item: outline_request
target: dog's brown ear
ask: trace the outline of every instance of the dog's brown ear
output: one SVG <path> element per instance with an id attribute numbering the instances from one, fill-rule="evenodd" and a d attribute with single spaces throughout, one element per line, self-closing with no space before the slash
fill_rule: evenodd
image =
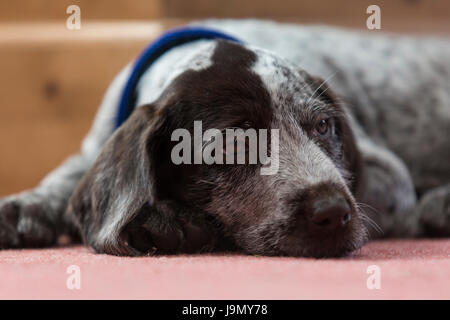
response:
<path id="1" fill-rule="evenodd" d="M 97 159 L 79 183 L 70 200 L 66 215 L 77 227 L 84 241 L 95 249 L 96 251 L 119 255 L 137 255 L 141 253 L 130 245 L 121 235 L 122 230 L 150 203 L 154 203 L 159 196 L 157 190 L 158 178 L 162 173 L 163 167 L 159 167 L 154 161 L 160 161 L 161 150 L 163 146 L 161 140 L 163 120 L 155 106 L 151 105 L 146 105 L 137 108 L 126 122 L 107 141 Z"/>
<path id="2" fill-rule="evenodd" d="M 345 109 L 343 101 L 335 95 L 324 80 L 318 77 L 309 77 L 312 83 L 312 87 L 315 92 L 315 96 L 333 105 L 339 110 L 337 118 L 336 117 L 339 136 L 342 143 L 342 154 L 343 158 L 342 160 L 345 170 L 352 176 L 349 177 L 350 188 L 355 195 L 357 193 L 358 187 L 362 174 L 362 160 L 360 152 L 357 146 L 354 134 L 349 124 L 350 121 L 348 112 Z"/>

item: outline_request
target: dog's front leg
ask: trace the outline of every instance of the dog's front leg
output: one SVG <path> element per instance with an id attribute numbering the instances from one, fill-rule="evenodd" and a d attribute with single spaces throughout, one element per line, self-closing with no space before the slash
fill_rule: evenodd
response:
<path id="1" fill-rule="evenodd" d="M 450 183 L 431 190 L 424 194 L 421 199 L 417 208 L 417 213 L 419 220 L 420 235 L 423 236 L 442 237 L 446 237 L 450 236 Z"/>
<path id="2" fill-rule="evenodd" d="M 62 219 L 62 213 L 64 212 L 67 202 L 77 183 L 88 167 L 90 163 L 81 154 L 70 158 L 57 169 L 45 178 L 37 188 L 1 199 L 0 200 L 0 249 L 26 247 L 44 247 L 54 244 L 58 235 L 70 231 L 65 229 L 65 225 Z"/>
<path id="3" fill-rule="evenodd" d="M 371 237 L 384 237 L 413 236 L 417 235 L 418 218 L 415 210 L 416 200 L 414 186 L 409 171 L 401 160 L 390 151 L 376 144 L 367 138 L 364 138 L 359 141 L 358 146 L 362 156 L 363 168 L 356 196 L 360 210 L 367 216 L 367 225 Z"/>

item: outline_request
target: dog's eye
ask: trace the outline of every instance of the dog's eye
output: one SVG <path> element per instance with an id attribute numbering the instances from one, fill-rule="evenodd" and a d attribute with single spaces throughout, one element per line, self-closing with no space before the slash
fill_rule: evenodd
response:
<path id="1" fill-rule="evenodd" d="M 327 134 L 329 130 L 330 126 L 329 119 L 320 119 L 315 126 L 315 130 L 318 134 L 323 135 Z"/>

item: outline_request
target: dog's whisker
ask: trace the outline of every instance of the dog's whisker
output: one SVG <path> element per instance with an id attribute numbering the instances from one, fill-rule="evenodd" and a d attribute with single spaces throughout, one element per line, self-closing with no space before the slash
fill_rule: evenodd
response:
<path id="1" fill-rule="evenodd" d="M 362 203 L 357 203 L 357 206 L 361 215 L 362 220 L 366 222 L 377 230 L 377 232 L 381 233 L 382 234 L 384 233 L 382 229 L 374 220 L 364 213 L 361 209 L 361 205 L 365 205 L 367 208 L 375 210 L 375 209 L 370 207 L 369 205 Z M 379 213 L 378 211 L 377 213 Z"/>
<path id="2" fill-rule="evenodd" d="M 360 206 L 364 206 L 366 208 L 370 209 L 375 213 L 379 215 L 382 215 L 382 213 L 378 210 L 372 206 L 368 204 L 360 202 L 357 202 L 357 205 Z"/>
<path id="3" fill-rule="evenodd" d="M 368 219 L 362 218 L 363 221 L 367 223 L 368 223 L 368 225 L 372 227 L 377 233 L 382 234 L 384 233 L 382 229 L 374 222 L 372 221 L 374 220 L 370 220 Z"/>
<path id="4" fill-rule="evenodd" d="M 368 216 L 366 215 L 362 212 L 360 212 L 361 216 L 361 219 L 365 222 L 366 222 L 371 226 L 380 234 L 384 234 L 384 232 L 380 226 L 372 219 Z"/>
<path id="5" fill-rule="evenodd" d="M 309 106 L 311 102 L 315 97 L 316 93 L 320 90 L 320 88 L 324 85 L 337 74 L 337 71 L 336 71 L 324 80 L 321 83 L 315 90 L 307 101 L 306 104 L 306 106 Z"/>
<path id="6" fill-rule="evenodd" d="M 203 183 L 216 186 L 217 184 L 217 183 L 210 181 L 208 181 L 203 179 L 199 179 L 195 181 L 198 183 Z"/>

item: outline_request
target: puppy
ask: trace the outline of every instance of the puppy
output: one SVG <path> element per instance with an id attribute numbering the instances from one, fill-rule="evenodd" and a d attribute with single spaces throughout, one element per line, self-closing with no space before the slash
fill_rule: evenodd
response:
<path id="1" fill-rule="evenodd" d="M 363 33 L 329 28 L 277 24 L 265 21 L 208 20 L 195 24 L 216 29 L 240 39 L 239 43 L 221 39 L 191 41 L 166 51 L 140 76 L 135 99 L 136 108 L 119 129 L 115 129 L 117 107 L 133 67 L 129 65 L 117 76 L 107 91 L 92 128 L 82 145 L 81 152 L 73 156 L 45 178 L 35 189 L 0 200 L 0 248 L 43 247 L 55 244 L 61 235 L 69 235 L 75 240 L 80 239 L 98 252 L 119 255 L 136 255 L 224 250 L 240 250 L 251 254 L 326 257 L 346 255 L 361 247 L 370 236 L 450 236 L 450 43 L 444 39 L 418 38 Z M 195 121 L 201 121 L 204 131 L 215 128 L 221 131 L 231 128 L 279 130 L 277 151 L 270 140 L 268 153 L 275 157 L 279 168 L 275 174 L 263 175 L 260 170 L 265 164 L 175 164 L 171 156 L 176 145 L 172 133 L 179 128 L 193 134 Z"/>

